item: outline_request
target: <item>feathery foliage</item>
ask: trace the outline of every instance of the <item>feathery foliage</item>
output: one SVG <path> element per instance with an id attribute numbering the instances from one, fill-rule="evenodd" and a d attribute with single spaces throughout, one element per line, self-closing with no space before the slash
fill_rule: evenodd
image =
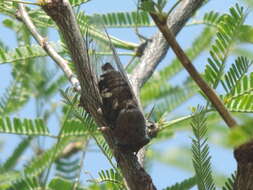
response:
<path id="1" fill-rule="evenodd" d="M 253 81 L 253 74 L 252 72 L 249 76 L 245 75 L 239 80 L 231 91 L 231 92 L 227 94 L 224 98 L 225 105 L 232 111 L 243 112 L 253 112 Z"/>
<path id="2" fill-rule="evenodd" d="M 0 64 L 7 63 L 11 63 L 19 61 L 26 60 L 34 58 L 42 57 L 47 56 L 46 52 L 41 48 L 41 46 L 33 44 L 34 45 L 30 45 L 18 47 L 12 50 L 10 50 L 0 49 Z M 60 44 L 61 43 L 50 43 L 50 44 L 58 53 L 62 53 L 64 51 Z"/>
<path id="3" fill-rule="evenodd" d="M 227 143 L 231 146 L 235 147 L 239 147 L 239 146 L 249 142 L 252 140 L 253 131 L 252 126 L 252 120 L 245 122 L 244 124 L 233 129 L 227 134 Z"/>
<path id="4" fill-rule="evenodd" d="M 18 82 L 17 81 L 13 81 L 5 90 L 5 91 L 0 98 L 0 112 L 1 116 L 6 115 L 19 110 L 27 102 L 29 98 L 27 89 Z"/>
<path id="5" fill-rule="evenodd" d="M 69 158 L 60 158 L 55 162 L 56 166 L 56 170 L 57 174 L 56 175 L 60 177 L 65 179 L 74 180 L 76 178 L 77 174 L 79 171 L 79 166 L 80 168 L 79 162 L 79 158 L 72 160 Z"/>
<path id="6" fill-rule="evenodd" d="M 33 190 L 40 189 L 41 187 L 41 185 L 39 181 L 39 178 L 34 177 L 28 178 L 30 177 L 27 177 L 22 180 L 15 183 L 13 183 L 12 187 L 7 190 Z"/>
<path id="7" fill-rule="evenodd" d="M 91 0 L 71 0 L 69 1 L 70 3 L 73 7 L 78 6 L 79 6 L 90 1 Z"/>
<path id="8" fill-rule="evenodd" d="M 205 113 L 203 112 L 203 108 L 198 107 L 193 118 L 192 117 L 192 122 L 191 124 L 194 136 L 194 138 L 192 138 L 192 143 L 193 163 L 194 169 L 195 169 L 197 185 L 199 190 L 215 190 L 215 186 L 213 181 L 211 167 L 211 157 L 209 154 L 209 147 L 207 143 L 207 139 L 205 136 L 207 132 Z"/>
<path id="9" fill-rule="evenodd" d="M 96 123 L 94 122 L 92 117 L 82 108 L 81 109 L 78 105 L 79 96 L 73 93 L 73 89 L 67 88 L 65 91 L 61 90 L 61 94 L 64 99 L 64 103 L 65 103 L 70 106 L 73 107 L 72 113 L 73 115 L 78 121 L 74 120 L 68 121 L 66 123 L 65 129 L 63 129 L 63 136 L 66 132 L 66 134 L 72 134 L 70 133 L 77 134 L 79 130 L 79 135 L 83 135 L 81 133 L 87 134 L 86 132 L 94 133 L 96 131 L 97 127 Z M 72 127 L 71 121 L 72 123 L 77 127 Z"/>
<path id="10" fill-rule="evenodd" d="M 173 88 L 170 89 L 167 96 L 166 96 L 162 99 L 159 101 L 155 102 L 155 110 L 153 115 L 155 120 L 159 118 L 166 112 L 170 112 L 177 108 L 178 106 L 182 104 L 194 95 L 195 95 L 198 89 L 196 85 L 191 81 L 189 82 L 187 81 L 185 85 L 184 83 L 184 87 L 181 87 L 177 86 Z M 158 97 L 157 100 L 159 100 Z"/>
<path id="11" fill-rule="evenodd" d="M 226 92 L 226 93 L 233 92 L 237 84 L 241 79 L 244 75 L 246 75 L 249 70 L 249 69 L 253 62 L 248 60 L 246 57 L 238 57 L 235 61 L 235 63 L 231 65 L 231 66 L 229 70 L 224 76 L 224 80 L 221 81 L 222 85 Z"/>
<path id="12" fill-rule="evenodd" d="M 207 81 L 211 84 L 213 88 L 217 87 L 222 77 L 224 72 L 225 64 L 227 58 L 232 47 L 235 43 L 236 42 L 236 38 L 242 25 L 245 18 L 245 15 L 243 11 L 243 8 L 236 4 L 235 9 L 234 7 L 230 8 L 230 14 L 227 14 L 223 15 L 217 26 L 218 27 L 218 31 L 216 35 L 216 39 L 214 45 L 213 43 L 212 48 L 210 52 L 211 58 L 208 58 L 208 65 L 206 65 L 205 74 Z"/>
<path id="13" fill-rule="evenodd" d="M 184 69 L 178 59 L 176 59 L 176 58 L 172 60 L 171 64 L 170 64 L 162 69 L 156 73 L 154 73 L 154 76 L 146 83 L 142 89 L 141 94 L 141 98 L 145 100 L 145 102 L 148 101 L 147 97 L 144 95 L 152 94 L 150 93 L 154 94 L 153 90 L 166 88 L 167 82 L 170 79 L 175 76 L 181 71 Z M 196 38 L 192 44 L 191 48 L 190 48 L 185 51 L 186 53 L 192 61 L 196 59 L 201 53 L 207 49 L 210 43 L 212 38 L 215 31 L 211 28 L 210 27 L 206 27 L 200 35 Z M 154 96 L 156 97 L 150 96 L 152 98 L 156 98 L 157 96 L 158 95 Z M 159 93 L 154 93 L 157 94 Z"/>
<path id="14" fill-rule="evenodd" d="M 164 190 L 188 190 L 195 186 L 196 184 L 196 179 L 195 177 L 191 177 L 191 178 L 185 180 L 179 183 L 177 183 L 174 185 L 170 187 L 165 188 Z"/>
<path id="15" fill-rule="evenodd" d="M 57 178 L 53 178 L 50 182 L 48 186 L 50 189 L 54 190 L 59 189 L 64 190 L 68 190 L 73 189 L 73 182 L 69 180 L 63 179 L 65 178 L 55 177 Z M 86 190 L 86 188 L 78 187 L 74 190 Z"/>
<path id="16" fill-rule="evenodd" d="M 94 139 L 101 150 L 111 161 L 113 156 L 113 155 L 107 143 L 103 137 L 102 136 L 96 137 L 94 135 Z"/>
<path id="17" fill-rule="evenodd" d="M 6 133 L 28 135 L 33 135 L 50 136 L 49 131 L 42 119 L 35 119 L 33 120 L 29 119 L 25 119 L 15 118 L 11 119 L 10 117 L 0 117 L 0 132 L 2 133 Z"/>
<path id="18" fill-rule="evenodd" d="M 222 190 L 233 190 L 234 188 L 235 177 L 236 173 L 234 174 L 232 174 L 231 177 L 229 177 L 225 183 L 225 184 L 222 188 Z"/>
<path id="19" fill-rule="evenodd" d="M 0 177 L 0 188 L 4 190 L 5 189 L 15 183 L 25 179 L 28 177 L 32 177 L 37 176 L 43 172 L 47 167 L 51 165 L 51 163 L 55 161 L 62 151 L 70 141 L 70 138 L 62 138 L 57 144 L 50 149 L 46 151 L 40 155 L 36 157 L 26 164 L 29 164 L 22 170 L 24 171 L 16 172 L 6 172 L 1 174 Z"/>
<path id="20" fill-rule="evenodd" d="M 105 27 L 109 28 L 134 27 L 147 27 L 154 26 L 153 22 L 151 21 L 147 12 L 141 11 L 137 11 L 139 12 L 119 12 L 103 14 L 96 14 L 89 19 L 92 19 L 92 17 L 99 17 L 102 19 L 105 26 Z"/>
<path id="21" fill-rule="evenodd" d="M 99 183 L 108 182 L 113 183 L 119 187 L 120 189 L 123 185 L 123 183 L 121 175 L 116 171 L 113 169 L 109 169 L 111 170 L 101 170 L 99 173 L 99 177 L 101 178 L 97 179 L 98 184 Z"/>
<path id="22" fill-rule="evenodd" d="M 32 139 L 33 138 L 29 137 L 21 141 L 21 142 L 15 149 L 11 155 L 3 164 L 1 169 L 0 170 L 7 171 L 14 168 L 16 165 L 18 161 L 30 144 L 30 142 Z"/>

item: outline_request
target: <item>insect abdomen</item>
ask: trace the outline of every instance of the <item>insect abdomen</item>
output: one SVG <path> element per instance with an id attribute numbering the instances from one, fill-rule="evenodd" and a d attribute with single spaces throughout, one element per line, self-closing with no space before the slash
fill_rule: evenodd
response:
<path id="1" fill-rule="evenodd" d="M 104 117 L 105 117 L 110 128 L 111 128 L 118 145 L 119 145 L 125 149 L 134 152 L 138 151 L 141 147 L 148 143 L 148 138 L 146 137 L 145 126 L 145 119 L 137 104 L 136 100 L 135 100 L 128 84 L 122 76 L 120 72 L 116 71 L 111 65 L 110 63 L 106 63 L 102 68 L 104 72 L 100 77 L 99 85 L 99 89 L 102 97 L 103 105 L 102 109 Z"/>

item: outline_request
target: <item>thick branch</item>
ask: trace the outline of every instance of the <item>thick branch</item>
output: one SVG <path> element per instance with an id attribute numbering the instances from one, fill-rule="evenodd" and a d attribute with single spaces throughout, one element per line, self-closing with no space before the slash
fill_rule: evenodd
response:
<path id="1" fill-rule="evenodd" d="M 99 112 L 98 110 L 100 105 L 99 99 L 93 99 L 101 97 L 97 90 L 95 74 L 92 70 L 87 53 L 87 48 L 84 40 L 81 34 L 75 18 L 73 12 L 72 8 L 67 0 L 48 0 L 42 7 L 47 14 L 55 21 L 60 30 L 67 45 L 69 49 L 70 55 L 76 67 L 76 70 L 78 74 L 78 78 L 80 82 L 82 98 L 81 99 L 81 104 L 85 105 L 86 110 L 90 112 L 100 127 L 102 127 L 106 123 L 105 120 Z M 151 178 L 141 166 L 137 160 L 137 157 L 133 153 L 129 152 L 124 152 L 118 149 L 113 141 L 113 137 L 110 131 L 103 131 L 104 136 L 110 147 L 113 151 L 118 165 L 119 166 L 126 181 L 128 188 L 132 190 L 154 190 L 156 189 L 154 185 Z"/>
<path id="2" fill-rule="evenodd" d="M 138 93 L 140 87 L 142 87 L 145 82 L 151 77 L 154 71 L 158 65 L 165 56 L 169 47 L 168 43 L 166 41 L 160 31 L 158 33 L 154 35 L 154 36 L 149 43 L 148 41 L 147 49 L 146 47 L 142 56 L 140 64 L 133 70 L 132 78 L 134 85 L 135 91 L 137 91 Z M 168 26 L 171 30 L 174 35 L 177 35 L 180 30 L 182 29 L 185 24 L 194 13 L 202 4 L 205 0 L 183 0 L 171 14 L 170 17 L 167 22 Z"/>
<path id="3" fill-rule="evenodd" d="M 78 91 L 80 91 L 81 90 L 78 79 L 75 76 L 70 68 L 69 69 L 68 63 L 66 60 L 61 57 L 47 41 L 47 40 L 40 35 L 35 26 L 31 20 L 25 9 L 24 5 L 20 4 L 19 5 L 19 10 L 16 15 L 17 18 L 23 22 L 31 33 L 34 38 L 38 43 L 47 53 L 58 65 L 62 70 L 74 88 Z"/>
<path id="4" fill-rule="evenodd" d="M 237 174 L 234 186 L 234 190 L 252 190 L 253 188 L 253 142 L 249 142 L 235 149 L 234 154 L 235 159 L 236 157 L 237 165 Z"/>

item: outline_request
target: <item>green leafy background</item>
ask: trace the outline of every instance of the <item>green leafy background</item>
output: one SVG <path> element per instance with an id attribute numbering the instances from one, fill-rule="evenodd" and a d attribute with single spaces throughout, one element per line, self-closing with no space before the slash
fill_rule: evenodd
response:
<path id="1" fill-rule="evenodd" d="M 150 80 L 145 84 L 141 91 L 141 100 L 146 114 L 156 105 L 151 118 L 158 123 L 162 130 L 148 147 L 147 158 L 145 165 L 159 189 L 176 190 L 189 189 L 196 184 L 201 189 L 214 189 L 214 183 L 218 188 L 231 189 L 232 177 L 227 179 L 235 169 L 235 163 L 232 154 L 232 146 L 236 146 L 249 140 L 253 131 L 250 127 L 252 122 L 253 103 L 252 44 L 253 40 L 251 23 L 252 17 L 251 9 L 245 7 L 253 8 L 252 2 L 246 0 L 237 2 L 244 3 L 244 9 L 234 3 L 228 2 L 223 2 L 221 7 L 219 0 L 212 0 L 189 21 L 177 38 L 187 54 L 212 87 L 216 89 L 228 108 L 243 126 L 237 130 L 229 131 L 219 117 L 210 107 L 204 118 L 200 117 L 198 121 L 206 120 L 206 125 L 200 125 L 190 116 L 197 104 L 205 104 L 205 97 L 199 94 L 198 88 L 185 72 L 173 53 L 169 52 Z M 75 180 L 81 172 L 81 189 L 124 189 L 122 177 L 113 159 L 112 154 L 92 119 L 77 106 L 78 97 L 74 97 L 65 78 L 60 71 L 40 47 L 32 39 L 29 33 L 23 25 L 15 19 L 16 4 L 9 1 L 0 0 L 0 9 L 2 26 L 0 30 L 0 87 L 0 154 L 4 155 L 0 160 L 0 189 L 34 189 L 43 185 L 48 189 L 68 189 L 75 185 Z M 103 2 L 76 0 L 71 1 L 75 9 L 80 27 L 84 31 L 88 21 L 94 23 L 98 20 L 103 20 L 111 35 L 112 43 L 117 47 L 123 63 L 129 62 L 132 56 L 136 54 L 135 49 L 140 42 L 134 32 L 134 28 L 138 27 L 141 33 L 149 38 L 156 32 L 154 25 L 147 13 L 142 11 L 136 12 L 137 2 L 129 1 L 124 1 L 125 6 L 117 1 Z M 57 34 L 55 24 L 40 10 L 29 9 L 29 13 L 37 27 L 44 36 L 48 36 L 51 45 L 63 56 L 68 59 L 68 53 L 63 43 Z M 80 152 L 72 157 L 62 157 L 62 151 L 68 144 L 74 142 L 80 142 L 80 146 L 84 148 L 87 155 Z M 89 25 L 89 35 L 96 40 L 106 41 L 106 36 L 94 25 Z M 110 56 L 110 52 L 99 51 L 97 56 Z M 210 162 L 207 168 L 195 165 L 202 162 Z M 140 61 L 136 57 L 131 67 L 136 66 Z M 165 8 L 167 10 L 174 4 L 170 1 Z M 203 130 L 204 134 L 199 135 L 196 129 Z M 221 157 L 225 160 L 226 166 L 219 161 Z M 202 153 L 210 152 L 212 159 L 207 155 Z M 79 168 L 83 163 L 84 169 L 80 171 Z M 194 136 L 191 131 L 191 124 L 194 132 Z M 67 89 L 59 93 L 60 89 Z M 206 142 L 200 146 L 201 141 Z M 209 171 L 204 174 L 202 170 Z M 108 4 L 114 5 L 109 8 Z M 211 167 L 213 172 L 211 177 Z"/>

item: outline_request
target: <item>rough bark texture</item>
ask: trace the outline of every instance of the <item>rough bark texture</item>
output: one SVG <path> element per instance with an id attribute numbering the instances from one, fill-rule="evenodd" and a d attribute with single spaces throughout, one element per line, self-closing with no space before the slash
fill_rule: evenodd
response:
<path id="1" fill-rule="evenodd" d="M 154 71 L 158 65 L 165 56 L 168 50 L 169 46 L 168 44 L 161 33 L 162 32 L 158 32 L 158 33 L 154 35 L 150 41 L 148 43 L 141 58 L 141 62 L 133 71 L 132 78 L 136 92 L 138 92 L 140 88 L 152 75 Z M 183 0 L 178 6 L 171 14 L 168 19 L 167 23 L 173 34 L 176 36 L 181 29 L 182 29 L 185 24 L 191 17 L 199 7 L 203 4 L 204 0 Z"/>
<path id="2" fill-rule="evenodd" d="M 84 40 L 81 34 L 71 7 L 67 0 L 51 0 L 44 3 L 43 7 L 44 11 L 55 21 L 61 32 L 69 50 L 71 58 L 75 64 L 76 69 L 78 77 L 81 87 L 81 103 L 84 107 L 93 117 L 99 126 L 103 127 L 107 125 L 106 118 L 98 110 L 102 108 L 103 104 L 102 99 L 98 87 L 98 82 L 95 76 L 95 73 L 92 69 L 89 62 L 87 51 Z M 136 156 L 133 152 L 129 151 L 124 151 L 115 143 L 113 134 L 111 130 L 107 131 L 104 131 L 104 136 L 109 145 L 113 152 L 118 165 L 120 168 L 127 184 L 128 188 L 132 190 L 155 190 L 156 188 L 153 183 L 151 178 L 141 166 L 138 161 Z"/>
<path id="3" fill-rule="evenodd" d="M 246 144 L 242 145 L 236 149 L 235 148 L 234 155 L 237 162 L 237 174 L 234 186 L 234 190 L 253 190 L 253 141 Z"/>

